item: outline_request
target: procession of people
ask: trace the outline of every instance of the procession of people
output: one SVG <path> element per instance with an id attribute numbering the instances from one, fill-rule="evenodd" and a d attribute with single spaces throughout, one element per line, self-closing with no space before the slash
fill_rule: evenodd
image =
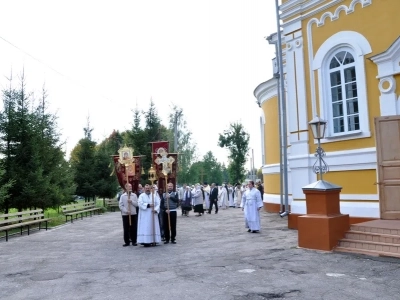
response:
<path id="1" fill-rule="evenodd" d="M 166 244 L 176 244 L 178 212 L 179 206 L 181 207 L 181 217 L 189 217 L 190 211 L 194 210 L 195 216 L 200 218 L 204 213 L 211 214 L 215 206 L 214 214 L 218 214 L 219 208 L 223 210 L 231 208 L 241 208 L 243 212 L 244 224 L 248 232 L 255 233 L 259 233 L 261 229 L 260 216 L 259 212 L 263 206 L 263 188 L 261 183 L 258 183 L 256 188 L 254 181 L 250 181 L 246 184 L 242 184 L 238 183 L 234 185 L 223 183 L 221 186 L 213 182 L 210 186 L 206 181 L 202 184 L 189 185 L 185 183 L 182 187 L 176 188 L 173 183 L 168 182 L 166 192 L 160 194 L 156 185 L 145 184 L 144 189 L 140 184 L 136 193 L 132 193 L 132 186 L 129 182 L 125 186 L 125 191 L 119 198 L 119 207 L 121 211 L 123 226 L 123 237 L 124 241 L 123 248 L 130 245 L 135 246 L 139 244 L 147 247 L 159 245 L 162 241 Z"/>

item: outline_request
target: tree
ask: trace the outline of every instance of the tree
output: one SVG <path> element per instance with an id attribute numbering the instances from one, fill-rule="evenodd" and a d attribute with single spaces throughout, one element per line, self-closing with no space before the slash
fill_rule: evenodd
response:
<path id="1" fill-rule="evenodd" d="M 95 149 L 96 143 L 91 140 L 91 133 L 93 130 L 90 126 L 89 118 L 88 118 L 86 127 L 84 129 L 84 138 L 79 141 L 77 147 L 81 148 L 78 150 L 80 151 L 72 150 L 77 152 L 76 157 L 76 161 L 71 161 L 71 165 L 74 171 L 74 180 L 77 186 L 76 189 L 76 194 L 85 197 L 85 200 L 95 199 L 96 191 L 96 187 L 95 185 L 96 181 L 95 158 Z"/>
<path id="2" fill-rule="evenodd" d="M 230 153 L 228 157 L 231 161 L 228 168 L 231 180 L 235 182 L 242 182 L 245 178 L 245 173 L 244 166 L 246 162 L 246 158 L 248 154 L 249 148 L 249 142 L 250 136 L 244 129 L 242 123 L 231 123 L 229 129 L 224 131 L 223 134 L 219 134 L 218 146 L 228 149 Z"/>
<path id="3" fill-rule="evenodd" d="M 32 198 L 31 205 L 37 207 L 44 209 L 48 207 L 57 207 L 61 204 L 68 203 L 75 188 L 71 171 L 68 164 L 65 159 L 65 154 L 62 149 L 63 144 L 60 140 L 60 134 L 57 130 L 57 117 L 48 111 L 47 93 L 43 85 L 42 92 L 42 96 L 38 104 L 32 113 L 33 117 L 31 122 L 32 138 L 32 143 L 36 145 L 33 149 L 29 167 L 27 173 L 27 180 L 29 187 L 26 193 Z"/>
<path id="4" fill-rule="evenodd" d="M 186 121 L 184 118 L 183 109 L 178 107 L 177 105 L 172 105 L 172 111 L 169 115 L 169 131 L 174 134 L 173 139 L 170 140 L 170 145 L 174 145 L 174 151 L 174 152 L 179 153 L 178 160 L 178 165 L 177 178 L 180 183 L 185 183 L 190 182 L 195 178 L 190 174 L 191 166 L 196 158 L 196 144 L 192 140 L 192 133 L 188 130 Z M 175 148 L 176 143 L 176 150 Z"/>
<path id="5" fill-rule="evenodd" d="M 3 156 L 2 160 L 5 172 L 0 181 L 1 185 L 3 186 L 9 182 L 15 182 L 14 165 L 15 161 L 16 143 L 16 137 L 19 129 L 18 128 L 16 120 L 16 105 L 17 107 L 16 99 L 18 94 L 12 85 L 12 73 L 9 79 L 9 88 L 2 91 L 3 95 L 3 109 L 0 113 L 0 151 Z M 1 208 L 6 214 L 8 211 L 11 206 L 11 197 L 5 197 L 1 204 Z"/>
<path id="6" fill-rule="evenodd" d="M 223 181 L 227 183 L 229 182 L 229 183 L 231 182 L 228 170 L 225 165 L 224 163 L 223 163 L 221 168 Z"/>
<path id="7" fill-rule="evenodd" d="M 10 180 L 4 184 L 3 183 L 0 187 L 0 209 L 3 209 L 5 201 L 9 199 L 10 196 L 9 191 L 13 184 L 14 184 L 14 180 Z M 4 167 L 0 166 L 0 179 L 2 179 L 5 175 L 6 171 L 5 171 Z"/>
<path id="8" fill-rule="evenodd" d="M 208 181 L 206 182 L 211 183 L 213 182 L 220 185 L 223 181 L 222 171 L 222 167 L 221 165 L 214 156 L 211 151 L 209 151 L 204 155 L 202 163 L 202 170 L 205 174 L 204 181 Z"/>
<path id="9" fill-rule="evenodd" d="M 149 170 L 151 166 L 153 160 L 151 150 L 151 146 L 150 142 L 158 141 L 163 140 L 169 140 L 170 136 L 170 132 L 165 126 L 161 124 L 161 120 L 159 116 L 153 100 L 151 98 L 149 108 L 144 114 L 145 120 L 145 125 L 144 132 L 145 142 L 143 142 L 144 149 L 143 149 L 145 157 L 142 157 L 143 161 L 142 160 L 142 165 L 145 170 Z M 147 180 L 146 175 L 142 175 L 142 180 Z"/>
<path id="10" fill-rule="evenodd" d="M 8 196 L 2 202 L 1 207 L 7 213 L 9 208 L 13 207 L 19 210 L 27 208 L 38 207 L 44 209 L 57 206 L 70 196 L 73 185 L 69 167 L 65 160 L 59 133 L 57 129 L 56 116 L 47 111 L 47 94 L 43 86 L 41 100 L 33 99 L 26 90 L 26 81 L 23 71 L 20 78 L 20 85 L 18 89 L 12 88 L 12 77 L 10 77 L 10 87 L 3 92 L 3 109 L 0 113 L 0 146 L 1 160 L 5 171 L 4 176 L 0 176 L 1 185 L 9 188 Z M 8 183 L 14 183 L 11 189 Z"/>
<path id="11" fill-rule="evenodd" d="M 110 163 L 110 157 L 112 149 L 110 149 L 108 143 L 111 143 L 110 140 L 100 144 L 96 149 L 95 158 L 95 168 L 94 168 L 96 176 L 96 181 L 94 184 L 95 188 L 95 192 L 97 196 L 104 199 L 107 198 L 113 198 L 117 192 L 118 187 L 118 183 L 115 176 L 110 176 L 111 171 L 109 167 Z"/>
<path id="12" fill-rule="evenodd" d="M 154 103 L 152 99 L 151 98 L 149 108 L 145 113 L 144 111 L 145 121 L 145 131 L 149 142 L 161 140 L 162 139 L 161 132 L 161 121 L 158 115 L 158 113 Z"/>

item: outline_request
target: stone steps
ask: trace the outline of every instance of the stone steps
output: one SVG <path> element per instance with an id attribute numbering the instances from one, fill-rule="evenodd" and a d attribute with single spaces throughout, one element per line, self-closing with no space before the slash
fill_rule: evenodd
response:
<path id="1" fill-rule="evenodd" d="M 384 228 L 368 226 L 363 226 L 361 222 L 360 224 L 351 225 L 350 230 L 345 233 L 345 237 L 338 242 L 338 246 L 333 251 L 340 252 L 356 253 L 374 256 L 384 256 L 400 258 L 400 229 Z"/>
<path id="2" fill-rule="evenodd" d="M 400 254 L 390 253 L 374 251 L 365 250 L 361 249 L 353 249 L 345 247 L 341 247 L 339 246 L 334 249 L 335 252 L 341 252 L 358 254 L 362 254 L 370 256 L 379 257 L 391 257 L 400 258 Z"/>

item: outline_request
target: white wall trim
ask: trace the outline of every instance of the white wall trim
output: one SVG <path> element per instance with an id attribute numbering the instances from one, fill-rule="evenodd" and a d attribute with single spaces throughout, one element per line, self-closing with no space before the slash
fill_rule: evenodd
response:
<path id="1" fill-rule="evenodd" d="M 299 13 L 295 13 L 289 17 L 286 17 L 286 19 L 290 19 L 288 21 L 283 23 L 284 33 L 286 27 L 290 28 L 294 24 L 302 21 L 309 18 L 338 4 L 345 0 L 333 0 L 327 3 L 326 4 L 306 13 L 302 14 Z M 339 19 L 339 13 L 344 10 L 348 15 L 354 12 L 356 4 L 360 3 L 364 7 L 368 6 L 368 5 L 372 4 L 372 0 L 354 0 L 350 4 L 347 11 L 344 9 L 345 5 L 340 5 L 334 13 L 330 15 L 328 14 L 324 16 L 324 20 L 329 17 L 333 20 Z M 321 27 L 324 23 L 320 22 Z M 296 18 L 296 14 L 298 15 Z"/>
<path id="2" fill-rule="evenodd" d="M 280 6 L 282 12 L 281 15 L 281 19 L 284 20 L 290 18 L 292 18 L 298 15 L 302 16 L 304 11 L 310 10 L 311 9 L 321 4 L 321 0 L 311 0 L 307 1 L 303 1 L 296 6 L 293 4 L 290 6 L 285 4 Z M 304 14 L 305 15 L 311 14 L 311 13 L 315 14 L 326 9 L 338 4 L 339 3 L 343 2 L 345 0 L 331 0 L 331 1 L 325 4 L 320 6 L 313 10 L 309 12 Z"/>
<path id="3" fill-rule="evenodd" d="M 379 202 L 374 202 L 368 203 L 361 201 L 357 201 L 353 202 L 340 202 L 340 212 L 343 214 L 348 214 L 352 217 L 361 217 L 380 218 Z M 306 201 L 297 201 L 295 200 L 291 202 L 291 213 L 298 214 L 306 214 Z"/>
<path id="4" fill-rule="evenodd" d="M 266 203 L 280 204 L 280 200 L 281 196 L 276 194 L 270 194 L 264 193 L 264 198 L 263 202 Z M 293 200 L 293 198 L 290 194 L 288 197 L 288 201 L 289 205 Z"/>
<path id="5" fill-rule="evenodd" d="M 262 166 L 262 174 L 279 174 L 280 172 L 280 164 L 269 164 L 271 165 L 266 165 Z"/>
<path id="6" fill-rule="evenodd" d="M 257 86 L 253 93 L 256 98 L 258 103 L 261 105 L 265 102 L 278 95 L 278 88 L 277 79 L 273 78 L 269 80 L 265 82 L 264 82 Z"/>
<path id="7" fill-rule="evenodd" d="M 329 166 L 329 171 L 340 171 L 363 170 L 377 170 L 377 166 L 376 147 L 371 147 L 369 148 L 364 148 L 352 150 L 328 152 L 326 154 L 325 160 Z M 289 172 L 296 169 L 311 169 L 311 168 L 316 160 L 315 154 L 304 154 L 306 155 L 288 156 L 288 168 Z M 270 164 L 262 166 L 262 174 L 280 174 L 280 164 Z"/>
<path id="8" fill-rule="evenodd" d="M 375 55 L 370 58 L 378 67 L 378 74 L 377 78 L 380 79 L 378 86 L 381 94 L 380 97 L 380 108 L 381 116 L 393 115 L 396 114 L 396 115 L 400 114 L 400 105 L 399 105 L 396 93 L 396 81 L 394 75 L 400 73 L 400 37 L 398 37 L 392 45 L 385 51 L 379 54 Z M 388 87 L 385 87 L 387 83 Z"/>
<path id="9" fill-rule="evenodd" d="M 343 171 L 358 170 L 362 170 L 377 169 L 377 163 L 376 150 L 375 146 L 370 148 L 364 148 L 352 150 L 341 151 L 327 152 L 324 159 L 329 166 L 329 171 Z M 289 157 L 290 165 L 292 170 L 299 168 L 311 168 L 315 162 L 316 158 L 314 154 L 308 154 L 310 155 L 304 156 Z"/>
<path id="10" fill-rule="evenodd" d="M 329 121 L 325 135 L 325 139 L 321 140 L 322 143 L 333 141 L 344 140 L 368 137 L 371 135 L 369 126 L 366 79 L 365 70 L 365 64 L 364 55 L 368 54 L 372 52 L 371 46 L 365 37 L 356 32 L 348 31 L 344 31 L 333 35 L 324 42 L 318 50 L 313 63 L 313 68 L 318 69 L 319 95 L 319 101 L 320 109 L 319 114 L 321 118 Z M 332 118 L 331 95 L 330 93 L 331 89 L 329 73 L 330 74 L 329 65 L 333 55 L 340 51 L 346 51 L 352 54 L 355 60 L 354 65 L 356 71 L 357 93 L 357 97 L 359 112 L 360 129 L 357 131 L 346 131 L 342 133 L 334 133 Z"/>
<path id="11" fill-rule="evenodd" d="M 346 200 L 363 201 L 375 201 L 379 200 L 379 195 L 377 194 L 340 194 L 340 199 L 342 200 Z"/>
<path id="12" fill-rule="evenodd" d="M 323 63 L 324 59 L 328 53 L 332 52 L 332 49 L 341 47 L 342 46 L 349 46 L 353 49 L 354 53 L 358 56 L 364 56 L 372 52 L 372 49 L 367 39 L 361 34 L 357 32 L 353 31 L 342 31 L 333 35 L 326 40 L 320 47 L 315 55 L 312 65 L 312 70 L 316 70 L 321 68 Z"/>

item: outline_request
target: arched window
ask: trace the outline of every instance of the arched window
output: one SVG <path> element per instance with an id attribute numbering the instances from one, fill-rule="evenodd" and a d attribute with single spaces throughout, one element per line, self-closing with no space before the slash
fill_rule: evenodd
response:
<path id="1" fill-rule="evenodd" d="M 313 60 L 312 69 L 318 72 L 319 109 L 316 113 L 322 118 L 328 121 L 325 137 L 321 142 L 331 142 L 339 140 L 343 140 L 367 137 L 371 136 L 369 125 L 368 102 L 365 73 L 365 55 L 372 52 L 370 45 L 366 38 L 357 32 L 349 31 L 343 31 L 335 34 L 326 40 L 319 48 Z"/>
<path id="2" fill-rule="evenodd" d="M 333 134 L 360 130 L 360 123 L 358 103 L 357 82 L 356 68 L 354 56 L 351 52 L 341 50 L 335 53 L 330 61 L 329 67 L 330 89 L 330 118 L 332 121 L 332 127 L 331 127 Z"/>

